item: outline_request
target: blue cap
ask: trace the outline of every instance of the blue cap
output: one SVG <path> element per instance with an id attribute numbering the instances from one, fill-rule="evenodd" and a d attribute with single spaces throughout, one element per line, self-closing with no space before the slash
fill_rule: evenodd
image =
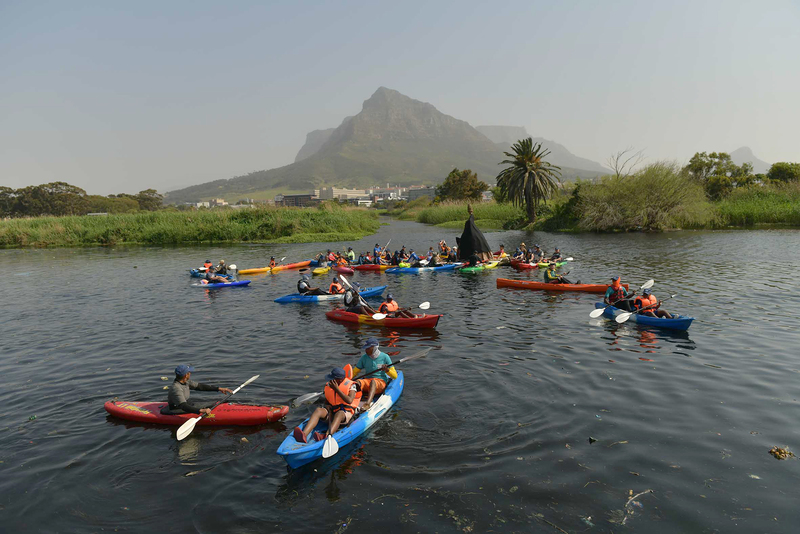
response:
<path id="1" fill-rule="evenodd" d="M 195 369 L 191 366 L 183 364 L 179 365 L 175 368 L 175 374 L 180 377 L 184 376 L 189 372 L 193 372 Z"/>
<path id="2" fill-rule="evenodd" d="M 326 375 L 326 379 L 329 380 L 338 379 L 342 379 L 346 377 L 346 375 L 344 369 L 340 368 L 333 368 L 330 374 Z"/>
<path id="3" fill-rule="evenodd" d="M 334 282 L 338 282 L 338 278 L 336 277 L 334 277 L 333 280 Z"/>
<path id="4" fill-rule="evenodd" d="M 643 294 L 646 295 L 650 295 L 652 292 L 653 291 L 649 288 L 647 288 L 643 290 Z"/>
<path id="5" fill-rule="evenodd" d="M 379 346 L 379 341 L 374 337 L 369 337 L 364 343 L 363 348 L 368 348 L 374 346 Z"/>
<path id="6" fill-rule="evenodd" d="M 390 292 L 387 296 L 387 300 L 392 300 L 393 298 L 393 296 Z"/>
<path id="7" fill-rule="evenodd" d="M 617 281 L 621 278 L 619 276 L 615 276 L 610 279 L 613 281 Z"/>
<path id="8" fill-rule="evenodd" d="M 361 287 L 361 284 L 357 282 L 354 282 L 353 285 L 355 285 L 357 287 Z"/>

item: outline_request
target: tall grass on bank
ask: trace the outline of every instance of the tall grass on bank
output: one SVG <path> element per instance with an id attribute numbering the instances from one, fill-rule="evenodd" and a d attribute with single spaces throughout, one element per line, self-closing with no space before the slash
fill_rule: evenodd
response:
<path id="1" fill-rule="evenodd" d="M 718 203 L 717 210 L 724 224 L 730 226 L 752 226 L 758 224 L 784 224 L 796 226 L 800 226 L 800 182 L 791 182 L 786 184 L 779 183 L 767 186 L 752 185 L 748 187 L 735 190 L 727 197 Z"/>
<path id="2" fill-rule="evenodd" d="M 580 229 L 591 231 L 632 230 L 630 229 L 661 230 L 672 228 L 697 228 L 716 224 L 713 208 L 700 185 L 681 172 L 678 164 L 669 162 L 658 162 L 649 165 L 633 175 L 624 177 L 606 177 L 596 184 L 587 184 L 581 187 L 577 207 Z"/>
<path id="3" fill-rule="evenodd" d="M 0 246 L 9 247 L 79 246 L 84 245 L 212 243 L 235 242 L 305 242 L 358 239 L 375 232 L 380 226 L 375 210 L 345 208 L 325 204 L 315 208 L 267 208 L 235 210 L 214 210 L 190 212 L 177 212 L 163 211 L 101 216 L 46 217 L 0 221 Z"/>
<path id="4" fill-rule="evenodd" d="M 511 204 L 501 204 L 494 202 L 445 202 L 423 209 L 418 213 L 416 218 L 417 222 L 437 225 L 459 220 L 462 224 L 468 217 L 467 205 L 472 204 L 475 220 L 484 220 L 503 221 L 514 220 L 524 216 L 524 210 Z"/>

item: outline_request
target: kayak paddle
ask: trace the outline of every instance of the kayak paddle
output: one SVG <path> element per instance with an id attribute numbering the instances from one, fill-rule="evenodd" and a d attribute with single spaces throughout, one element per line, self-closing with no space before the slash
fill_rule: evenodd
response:
<path id="1" fill-rule="evenodd" d="M 653 307 L 655 305 L 651 305 L 634 312 L 624 312 L 615 317 L 615 321 L 619 324 L 626 322 L 633 314 Z M 677 296 L 677 294 L 673 294 L 666 298 L 661 301 L 662 302 L 669 299 Z"/>
<path id="2" fill-rule="evenodd" d="M 377 313 L 371 316 L 375 320 L 380 320 L 384 319 L 388 316 L 387 315 L 382 313 Z M 430 302 L 426 301 L 426 302 L 421 303 L 418 307 L 423 310 L 426 310 L 430 308 Z"/>
<path id="3" fill-rule="evenodd" d="M 338 453 L 339 448 L 338 443 L 334 437 L 330 434 L 326 439 L 323 445 L 322 458 L 328 458 Z M 382 410 L 387 409 L 391 404 L 391 398 L 387 395 L 381 395 L 381 397 L 372 405 L 368 411 L 374 410 L 376 414 Z"/>
<path id="4" fill-rule="evenodd" d="M 605 311 L 609 307 L 614 305 L 608 305 L 604 308 L 598 308 L 590 312 L 590 318 L 599 318 Z M 640 289 L 647 289 L 652 287 L 655 283 L 653 279 L 650 279 L 640 286 Z M 630 300 L 634 297 L 629 297 L 621 300 Z"/>
<path id="5" fill-rule="evenodd" d="M 393 362 L 389 366 L 391 367 L 406 362 L 426 356 L 431 349 L 430 346 L 412 355 Z M 314 400 L 323 395 L 323 392 L 315 392 L 302 395 L 293 401 L 293 405 L 299 405 Z M 353 378 L 355 379 L 360 379 L 380 371 L 380 368 L 378 370 L 362 375 Z"/>
<path id="6" fill-rule="evenodd" d="M 189 419 L 178 428 L 177 433 L 177 440 L 180 441 L 184 439 L 190 435 L 196 425 L 206 414 L 202 414 L 202 415 Z M 227 399 L 238 392 L 242 388 L 256 380 L 261 375 L 255 375 L 238 387 L 224 398 L 213 405 L 211 409 L 212 411 L 221 404 L 227 401 Z"/>

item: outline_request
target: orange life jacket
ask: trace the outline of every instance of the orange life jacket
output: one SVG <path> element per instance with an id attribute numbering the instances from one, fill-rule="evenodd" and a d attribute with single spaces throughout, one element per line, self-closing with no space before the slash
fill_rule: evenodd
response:
<path id="1" fill-rule="evenodd" d="M 656 297 L 652 294 L 646 297 L 644 296 L 637 296 L 635 300 L 634 299 L 634 304 L 637 309 L 641 309 L 647 307 L 654 306 L 658 301 Z"/>
<path id="2" fill-rule="evenodd" d="M 345 265 L 347 264 L 347 260 L 345 258 L 341 257 L 337 259 L 336 263 L 339 265 Z"/>
<path id="3" fill-rule="evenodd" d="M 394 312 L 398 310 L 399 306 L 396 301 L 392 300 L 391 302 L 386 301 L 381 304 L 379 308 L 379 311 L 387 313 L 390 312 Z"/>
<path id="4" fill-rule="evenodd" d="M 341 397 L 337 393 L 333 388 L 328 385 L 326 385 L 324 390 L 326 402 L 334 408 L 334 412 L 343 409 L 347 411 L 354 412 L 358 406 L 362 395 L 363 394 L 359 391 L 355 393 L 352 403 L 349 404 Z M 353 381 L 346 377 L 339 385 L 339 389 L 343 392 L 349 394 L 353 384 Z"/>
<path id="5" fill-rule="evenodd" d="M 342 293 L 343 291 L 343 287 L 341 284 L 335 283 L 331 283 L 330 287 L 329 288 L 329 293 L 334 294 Z"/>
<path id="6" fill-rule="evenodd" d="M 271 260 L 269 264 L 269 267 L 275 267 L 276 265 L 276 264 L 275 260 Z"/>
<path id="7" fill-rule="evenodd" d="M 203 267 L 206 269 L 211 269 L 213 267 L 213 263 L 207 262 L 208 263 L 204 263 Z"/>
<path id="8" fill-rule="evenodd" d="M 610 303 L 613 303 L 624 298 L 625 298 L 624 288 L 621 284 L 617 285 L 612 284 L 613 291 L 611 295 L 610 295 L 608 299 Z"/>

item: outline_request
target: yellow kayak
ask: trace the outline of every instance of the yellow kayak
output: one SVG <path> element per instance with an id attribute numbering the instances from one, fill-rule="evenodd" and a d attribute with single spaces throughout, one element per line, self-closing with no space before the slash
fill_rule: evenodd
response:
<path id="1" fill-rule="evenodd" d="M 273 268 L 268 267 L 249 269 L 239 270 L 238 274 L 242 275 L 264 273 L 271 272 L 273 273 L 288 269 L 293 269 L 310 266 L 311 260 L 307 260 L 305 261 L 298 262 L 285 265 L 279 265 Z"/>
<path id="2" fill-rule="evenodd" d="M 498 267 L 500 263 L 499 259 L 498 261 L 491 261 L 485 264 L 485 269 L 493 269 Z"/>
<path id="3" fill-rule="evenodd" d="M 323 275 L 328 273 L 331 269 L 331 267 L 320 267 L 313 269 L 312 273 L 315 275 Z"/>

